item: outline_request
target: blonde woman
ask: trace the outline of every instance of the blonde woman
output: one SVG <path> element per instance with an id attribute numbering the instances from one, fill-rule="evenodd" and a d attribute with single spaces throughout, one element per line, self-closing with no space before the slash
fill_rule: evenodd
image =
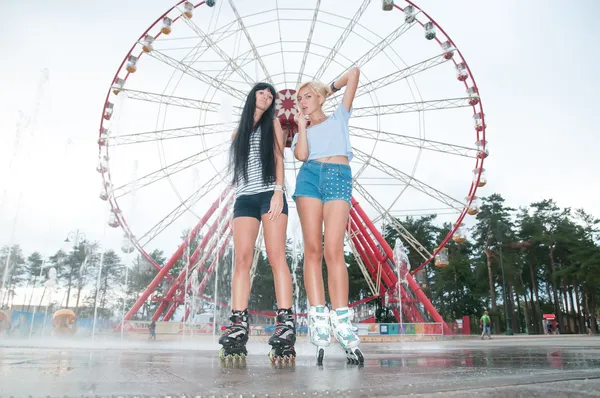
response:
<path id="1" fill-rule="evenodd" d="M 317 346 L 317 362 L 321 364 L 324 353 L 323 347 L 330 345 L 330 327 L 338 341 L 346 351 L 348 362 L 361 364 L 365 361 L 359 348 L 360 340 L 350 321 L 348 302 L 348 274 L 344 257 L 344 237 L 351 204 L 352 188 L 352 173 L 349 164 L 353 156 L 349 136 L 349 120 L 352 110 L 352 104 L 358 87 L 360 72 L 358 68 L 353 68 L 329 85 L 314 81 L 303 83 L 297 90 L 298 111 L 295 117 L 298 129 L 291 148 L 296 158 L 304 163 L 298 174 L 294 196 L 302 228 L 304 244 L 304 283 L 310 305 L 309 312 L 309 327 L 312 343 Z M 323 112 L 323 105 L 329 95 L 346 87 L 342 100 L 334 113 L 328 116 Z M 322 270 L 323 253 L 327 264 L 329 293 L 332 311 L 326 306 Z"/>

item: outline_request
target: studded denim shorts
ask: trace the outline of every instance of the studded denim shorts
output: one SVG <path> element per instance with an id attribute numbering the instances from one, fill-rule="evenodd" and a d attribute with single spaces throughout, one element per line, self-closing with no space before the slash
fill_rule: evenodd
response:
<path id="1" fill-rule="evenodd" d="M 352 172 L 350 166 L 342 164 L 327 163 L 310 160 L 303 164 L 297 176 L 295 192 L 292 197 L 295 201 L 297 197 L 310 197 L 319 199 L 324 203 L 331 200 L 344 200 L 351 204 L 352 190 Z"/>

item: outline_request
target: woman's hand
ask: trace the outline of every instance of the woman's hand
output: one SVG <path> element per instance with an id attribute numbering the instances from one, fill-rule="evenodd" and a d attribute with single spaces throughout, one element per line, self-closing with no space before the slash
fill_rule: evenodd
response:
<path id="1" fill-rule="evenodd" d="M 306 129 L 307 121 L 304 114 L 302 112 L 300 108 L 301 107 L 297 107 L 297 111 L 294 117 L 294 119 L 299 129 Z"/>
<path id="2" fill-rule="evenodd" d="M 283 191 L 279 190 L 275 190 L 271 199 L 269 212 L 268 212 L 270 215 L 269 220 L 273 220 L 277 219 L 282 212 L 283 208 Z"/>

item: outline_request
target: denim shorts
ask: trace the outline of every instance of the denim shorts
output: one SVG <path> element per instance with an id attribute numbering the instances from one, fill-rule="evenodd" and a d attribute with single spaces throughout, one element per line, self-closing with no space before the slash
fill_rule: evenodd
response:
<path id="1" fill-rule="evenodd" d="M 253 217 L 261 221 L 261 216 L 269 212 L 270 204 L 274 191 L 261 192 L 261 193 L 246 195 L 241 195 L 235 199 L 233 218 L 241 217 Z M 281 214 L 285 214 L 288 215 L 288 207 L 285 194 L 283 196 L 283 209 Z"/>
<path id="2" fill-rule="evenodd" d="M 352 190 L 352 172 L 350 166 L 343 164 L 327 163 L 311 160 L 309 160 L 302 165 L 297 177 L 295 191 L 292 197 L 295 201 L 297 197 L 310 197 L 319 199 L 324 203 L 331 200 L 344 200 L 351 204 Z"/>

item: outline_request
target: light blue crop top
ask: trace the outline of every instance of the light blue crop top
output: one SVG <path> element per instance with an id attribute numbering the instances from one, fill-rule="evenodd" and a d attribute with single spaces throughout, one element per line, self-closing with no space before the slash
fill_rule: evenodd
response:
<path id="1" fill-rule="evenodd" d="M 311 160 L 333 156 L 347 156 L 349 161 L 353 158 L 352 148 L 350 143 L 349 134 L 349 119 L 352 113 L 352 107 L 348 113 L 341 101 L 340 104 L 334 113 L 326 120 L 322 123 L 307 129 L 307 139 L 309 155 L 307 160 Z M 293 140 L 291 147 L 293 153 L 300 134 L 296 134 Z"/>

